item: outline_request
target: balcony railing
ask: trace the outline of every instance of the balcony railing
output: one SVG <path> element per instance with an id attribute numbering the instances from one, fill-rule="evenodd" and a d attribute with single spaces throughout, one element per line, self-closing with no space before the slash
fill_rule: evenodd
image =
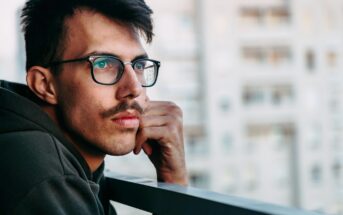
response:
<path id="1" fill-rule="evenodd" d="M 111 200 L 145 211 L 160 215 L 187 215 L 191 214 L 202 215 L 214 214 L 218 215 L 222 214 L 243 215 L 317 215 L 320 213 L 304 211 L 296 209 L 240 198 L 194 188 L 162 183 L 158 183 L 151 180 L 128 176 L 119 175 L 108 171 L 106 174 L 110 196 Z"/>

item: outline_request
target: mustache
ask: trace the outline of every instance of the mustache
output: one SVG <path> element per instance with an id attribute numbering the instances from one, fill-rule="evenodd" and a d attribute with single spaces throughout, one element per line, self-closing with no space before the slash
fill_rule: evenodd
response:
<path id="1" fill-rule="evenodd" d="M 105 111 L 100 114 L 102 116 L 100 117 L 106 118 L 110 117 L 118 113 L 123 112 L 129 109 L 132 109 L 137 111 L 138 113 L 143 114 L 143 108 L 137 102 L 133 102 L 130 104 L 127 102 L 123 102 L 114 107 L 109 109 L 110 110 Z"/>

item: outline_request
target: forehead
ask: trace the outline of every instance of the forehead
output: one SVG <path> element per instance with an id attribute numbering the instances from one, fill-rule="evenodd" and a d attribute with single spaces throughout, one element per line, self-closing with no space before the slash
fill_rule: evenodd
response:
<path id="1" fill-rule="evenodd" d="M 66 29 L 63 58 L 67 59 L 84 56 L 91 53 L 111 53 L 125 60 L 130 60 L 138 55 L 144 54 L 145 52 L 140 40 L 138 33 L 130 25 L 119 22 L 109 18 L 99 13 L 85 9 L 76 10 L 76 13 L 71 17 L 66 19 L 65 24 L 65 29 Z"/>

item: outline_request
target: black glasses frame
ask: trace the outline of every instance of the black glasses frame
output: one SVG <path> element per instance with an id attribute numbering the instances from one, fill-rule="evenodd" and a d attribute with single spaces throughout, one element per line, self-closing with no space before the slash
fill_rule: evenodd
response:
<path id="1" fill-rule="evenodd" d="M 148 61 L 152 62 L 156 69 L 156 75 L 155 79 L 153 83 L 149 85 L 143 85 L 142 83 L 142 87 L 152 87 L 157 81 L 159 70 L 161 64 L 159 61 L 151 59 L 145 58 L 140 58 L 135 60 L 131 62 L 124 62 L 120 59 L 119 58 L 112 55 L 91 55 L 81 58 L 65 60 L 61 61 L 56 61 L 52 62 L 44 67 L 48 68 L 52 66 L 56 66 L 60 64 L 70 63 L 84 61 L 88 61 L 91 65 L 91 75 L 94 82 L 101 85 L 113 85 L 117 83 L 121 78 L 125 70 L 125 65 L 130 64 L 134 69 L 134 67 L 136 63 L 145 60 L 143 61 Z M 121 64 L 123 69 L 119 71 L 118 78 L 114 81 L 111 83 L 103 83 L 96 80 L 94 73 L 94 61 L 100 57 L 107 57 L 112 58 L 118 60 Z"/>

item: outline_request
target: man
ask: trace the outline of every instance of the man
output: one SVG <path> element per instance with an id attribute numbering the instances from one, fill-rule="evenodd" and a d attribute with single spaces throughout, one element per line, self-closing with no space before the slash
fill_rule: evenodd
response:
<path id="1" fill-rule="evenodd" d="M 27 62 L 27 86 L 0 81 L 0 164 L 2 176 L 0 182 L 0 214 L 112 214 L 116 212 L 109 206 L 103 177 L 104 159 L 106 154 L 119 156 L 133 152 L 137 155 L 142 150 L 148 155 L 156 169 L 158 181 L 187 185 L 187 180 L 184 156 L 182 126 L 182 111 L 171 102 L 150 101 L 146 93 L 146 88 L 155 85 L 160 63 L 149 58 L 140 41 L 140 36 L 144 36 L 148 44 L 152 39 L 152 29 L 151 10 L 143 0 L 28 0 L 23 10 L 22 16 L 23 30 L 25 34 Z"/>

